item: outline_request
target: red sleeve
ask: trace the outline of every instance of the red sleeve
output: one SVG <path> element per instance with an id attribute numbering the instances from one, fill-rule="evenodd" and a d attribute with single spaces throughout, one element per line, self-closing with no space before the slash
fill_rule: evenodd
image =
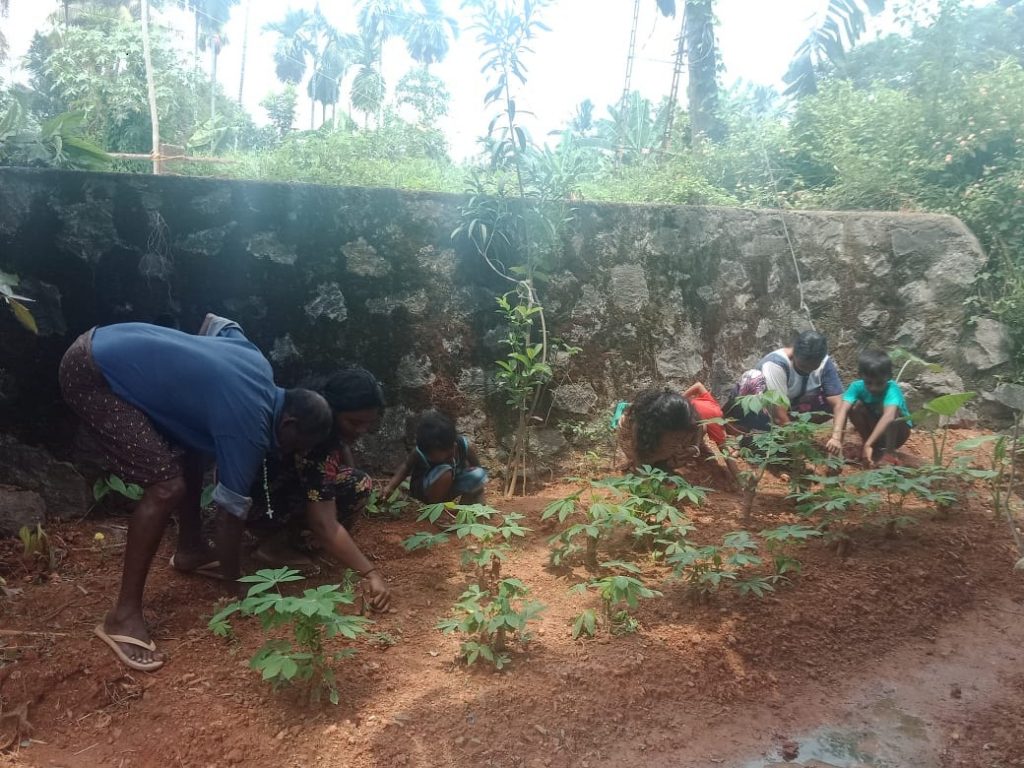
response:
<path id="1" fill-rule="evenodd" d="M 723 418 L 724 414 L 721 406 L 710 392 L 691 397 L 691 402 L 699 420 Z M 726 437 L 724 426 L 720 424 L 706 424 L 707 436 L 717 445 L 721 446 L 725 443 Z"/>

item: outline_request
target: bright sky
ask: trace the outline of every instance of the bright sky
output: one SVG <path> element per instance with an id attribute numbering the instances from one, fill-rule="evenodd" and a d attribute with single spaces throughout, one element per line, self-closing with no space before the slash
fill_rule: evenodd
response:
<path id="1" fill-rule="evenodd" d="M 528 59 L 529 81 L 518 97 L 519 108 L 534 112 L 537 121 L 530 127 L 536 138 L 566 122 L 579 102 L 589 97 L 597 106 L 597 116 L 604 116 L 606 105 L 617 101 L 622 91 L 633 4 L 630 0 L 556 0 L 540 17 L 552 30 L 535 39 L 535 54 Z M 793 52 L 827 4 L 827 0 L 716 0 L 720 47 L 727 84 L 740 79 L 778 86 Z M 443 124 L 454 157 L 461 160 L 474 152 L 476 139 L 485 131 L 491 115 L 483 111 L 483 96 L 487 88 L 479 72 L 479 49 L 468 13 L 460 9 L 460 0 L 442 0 L 447 12 L 459 20 L 462 32 L 445 61 L 430 68 L 445 80 L 452 96 L 449 116 Z M 654 0 L 642 2 L 633 87 L 655 102 L 668 92 L 679 20 L 658 16 Z M 261 30 L 265 23 L 281 18 L 288 7 L 312 8 L 316 0 L 250 0 L 249 47 L 244 102 L 259 124 L 267 121 L 259 102 L 269 91 L 278 89 L 272 58 L 274 36 Z M 0 68 L 0 78 L 19 78 L 18 61 L 27 49 L 33 32 L 46 26 L 48 17 L 61 5 L 58 0 L 11 0 L 10 18 L 0 21 L 11 46 L 11 60 Z M 228 42 L 219 59 L 219 76 L 227 94 L 237 95 L 246 0 L 234 10 L 226 28 Z M 384 54 L 384 74 L 390 90 L 413 63 L 398 40 L 388 42 Z M 320 5 L 333 24 L 344 31 L 354 31 L 356 24 L 355 0 L 323 0 Z M 191 17 L 173 9 L 156 17 L 180 30 L 183 50 L 191 51 Z M 308 127 L 309 101 L 299 104 L 297 126 Z M 685 72 L 679 96 L 685 100 Z"/>

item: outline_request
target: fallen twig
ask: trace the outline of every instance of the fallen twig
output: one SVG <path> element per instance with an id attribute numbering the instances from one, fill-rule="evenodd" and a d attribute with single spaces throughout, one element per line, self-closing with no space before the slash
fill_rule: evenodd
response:
<path id="1" fill-rule="evenodd" d="M 68 633 L 58 632 L 44 632 L 20 630 L 16 630 L 0 629 L 0 636 L 29 636 L 52 637 L 67 637 Z"/>

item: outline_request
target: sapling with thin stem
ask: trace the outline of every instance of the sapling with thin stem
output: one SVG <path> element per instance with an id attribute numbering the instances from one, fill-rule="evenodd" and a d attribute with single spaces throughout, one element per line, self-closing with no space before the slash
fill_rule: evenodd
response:
<path id="1" fill-rule="evenodd" d="M 250 660 L 250 667 L 260 672 L 263 680 L 269 682 L 276 688 L 298 681 L 305 685 L 307 698 L 315 704 L 326 691 L 331 702 L 337 705 L 340 696 L 325 648 L 325 641 L 337 636 L 353 639 L 366 632 L 367 620 L 361 616 L 338 613 L 339 606 L 353 604 L 355 600 L 352 572 L 347 570 L 343 583 L 305 589 L 301 596 L 285 596 L 280 591 L 280 585 L 302 580 L 303 576 L 295 569 L 281 568 L 261 570 L 238 581 L 251 585 L 244 599 L 227 605 L 210 619 L 209 628 L 218 636 L 228 636 L 232 629 L 227 619 L 235 613 L 258 617 L 264 633 L 286 626 L 292 629 L 293 642 L 283 639 L 268 639 Z M 347 648 L 330 656 L 335 660 L 349 657 L 356 652 Z"/>
<path id="2" fill-rule="evenodd" d="M 506 578 L 494 583 L 491 589 L 482 589 L 479 584 L 472 584 L 460 597 L 453 608 L 452 617 L 439 621 L 436 627 L 446 634 L 458 632 L 467 638 L 460 643 L 460 655 L 470 666 L 482 657 L 500 670 L 510 662 L 511 658 L 507 653 L 509 644 L 512 639 L 524 647 L 531 638 L 526 626 L 544 610 L 543 603 L 527 600 L 529 589 L 518 579 Z"/>
<path id="3" fill-rule="evenodd" d="M 620 561 L 601 562 L 600 568 L 619 572 L 576 585 L 570 589 L 572 593 L 585 593 L 589 590 L 596 591 L 602 602 L 603 616 L 610 633 L 615 634 L 627 633 L 636 631 L 638 624 L 628 611 L 638 609 L 640 600 L 659 597 L 663 594 L 646 586 L 639 576 L 641 570 L 636 564 Z M 573 623 L 573 637 L 577 638 L 582 634 L 594 635 L 596 628 L 596 620 L 593 612 L 584 611 Z"/>

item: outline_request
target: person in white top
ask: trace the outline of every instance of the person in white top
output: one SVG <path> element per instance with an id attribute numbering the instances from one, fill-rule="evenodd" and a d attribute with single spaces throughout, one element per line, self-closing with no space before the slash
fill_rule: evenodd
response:
<path id="1" fill-rule="evenodd" d="M 825 336 L 815 331 L 806 331 L 797 335 L 792 345 L 775 350 L 761 359 L 756 367 L 745 372 L 731 393 L 726 409 L 726 416 L 735 420 L 732 425 L 741 432 L 766 431 L 774 424 L 787 424 L 791 419 L 791 414 L 810 412 L 816 422 L 827 421 L 841 402 L 844 389 L 835 361 L 828 355 L 828 344 Z M 768 392 L 776 392 L 787 397 L 790 404 L 788 408 L 780 406 L 757 413 L 744 414 L 736 401 L 738 397 Z"/>

